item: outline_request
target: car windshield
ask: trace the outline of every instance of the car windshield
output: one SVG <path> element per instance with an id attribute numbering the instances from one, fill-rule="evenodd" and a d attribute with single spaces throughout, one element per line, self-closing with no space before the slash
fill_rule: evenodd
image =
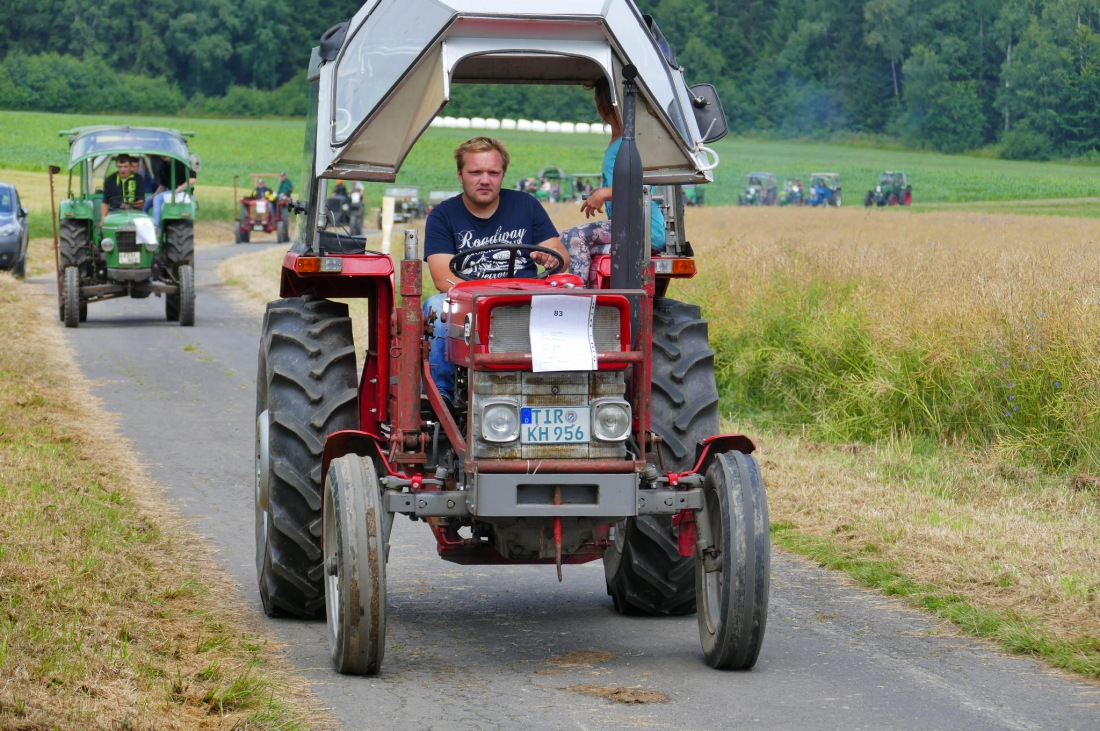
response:
<path id="1" fill-rule="evenodd" d="M 80 134 L 73 140 L 70 153 L 70 168 L 87 157 L 126 152 L 131 153 L 145 153 L 170 156 L 185 162 L 189 160 L 188 149 L 182 138 L 165 130 L 142 128 L 119 127 L 92 130 Z"/>
<path id="2" fill-rule="evenodd" d="M 384 192 L 385 196 L 403 197 L 417 196 L 419 193 L 419 189 L 414 187 L 387 187 Z"/>
<path id="3" fill-rule="evenodd" d="M 10 190 L 6 189 L 0 189 L 0 214 L 10 214 L 14 211 L 13 198 Z"/>

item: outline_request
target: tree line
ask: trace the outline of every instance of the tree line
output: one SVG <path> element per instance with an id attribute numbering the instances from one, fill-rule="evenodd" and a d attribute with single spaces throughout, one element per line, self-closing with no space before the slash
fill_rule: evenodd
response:
<path id="1" fill-rule="evenodd" d="M 1100 32 L 1100 4 L 1093 0 L 722 0 L 638 0 L 642 11 L 653 15 L 676 50 L 689 82 L 709 81 L 717 85 L 733 130 L 782 137 L 830 138 L 841 134 L 884 135 L 930 149 L 954 153 L 996 144 L 1005 157 L 1041 159 L 1054 155 L 1095 157 L 1100 146 Z M 12 0 L 0 6 L 0 107 L 43 111 L 179 113 L 242 115 L 300 115 L 306 111 L 304 72 L 310 49 L 327 27 L 350 17 L 361 4 L 356 0 L 180 0 L 171 4 L 65 0 Z M 588 94 L 508 86 L 471 89 L 459 86 L 447 113 L 466 116 L 510 116 L 581 121 L 593 116 Z"/>

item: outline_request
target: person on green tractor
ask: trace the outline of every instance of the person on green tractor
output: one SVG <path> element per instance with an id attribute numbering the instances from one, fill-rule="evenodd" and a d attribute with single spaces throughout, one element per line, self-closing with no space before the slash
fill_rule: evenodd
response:
<path id="1" fill-rule="evenodd" d="M 144 210 L 145 192 L 143 183 L 133 173 L 137 162 L 130 156 L 124 153 L 117 156 L 115 161 L 116 171 L 105 178 L 103 189 L 103 200 L 101 210 L 101 226 L 109 211 L 124 209 Z"/>
<path id="2" fill-rule="evenodd" d="M 191 201 L 190 193 L 196 181 L 196 173 L 181 161 L 175 160 L 167 156 L 161 156 L 157 169 L 157 180 L 158 184 L 153 199 L 153 218 L 159 230 L 164 204 L 168 202 L 187 203 Z"/>

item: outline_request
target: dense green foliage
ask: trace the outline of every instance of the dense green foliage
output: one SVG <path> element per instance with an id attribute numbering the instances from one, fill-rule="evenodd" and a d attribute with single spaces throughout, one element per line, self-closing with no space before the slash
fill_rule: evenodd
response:
<path id="1" fill-rule="evenodd" d="M 975 2 L 892 0 L 749 0 L 732 4 L 704 0 L 638 0 L 642 11 L 653 15 L 677 52 L 689 83 L 711 81 L 717 85 L 734 130 L 787 137 L 830 137 L 841 131 L 898 136 L 910 144 L 954 153 L 1003 142 L 1006 158 L 1025 159 L 1099 154 L 1100 132 L 1094 123 L 1100 108 L 1100 5 L 1082 0 L 979 0 Z M 185 0 L 171 5 L 14 0 L 0 6 L 0 109 L 104 111 L 297 116 L 305 106 L 302 72 L 322 30 L 349 17 L 361 3 L 275 0 Z M 464 116 L 515 116 L 582 121 L 594 115 L 579 89 L 538 90 L 512 86 L 459 88 L 448 111 Z"/>

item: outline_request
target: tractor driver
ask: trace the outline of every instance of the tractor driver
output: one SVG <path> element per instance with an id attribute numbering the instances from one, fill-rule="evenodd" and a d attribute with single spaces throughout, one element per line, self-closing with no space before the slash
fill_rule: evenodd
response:
<path id="1" fill-rule="evenodd" d="M 509 153 L 502 142 L 488 137 L 475 137 L 458 146 L 454 152 L 462 194 L 444 201 L 434 207 L 426 222 L 424 251 L 430 274 L 439 293 L 429 298 L 423 307 L 427 317 L 430 311 L 436 323 L 429 359 L 433 378 L 447 402 L 454 403 L 454 365 L 446 361 L 443 328 L 437 322 L 446 294 L 455 283 L 450 268 L 450 260 L 462 250 L 495 244 L 521 244 L 542 246 L 558 252 L 564 261 L 563 272 L 568 270 L 569 254 L 559 237 L 559 233 L 540 203 L 533 196 L 513 190 L 502 190 L 503 179 L 510 161 Z M 476 279 L 504 278 L 508 273 L 508 261 L 495 259 L 490 253 L 466 260 L 465 272 Z M 531 252 L 529 256 L 517 256 L 515 277 L 534 277 L 537 273 L 536 263 L 548 267 L 555 258 L 543 252 Z"/>
<path id="2" fill-rule="evenodd" d="M 267 187 L 263 178 L 259 178 L 255 187 L 251 192 L 249 197 L 253 200 L 263 200 L 270 204 L 266 206 L 266 216 L 269 220 L 273 218 L 273 205 L 269 205 L 275 202 L 275 194 Z"/>
<path id="3" fill-rule="evenodd" d="M 105 178 L 103 189 L 103 199 L 101 213 L 101 225 L 109 211 L 123 209 L 143 210 L 145 199 L 144 182 L 139 180 L 133 173 L 137 165 L 137 160 L 125 153 L 117 156 L 115 161 L 116 171 Z"/>

